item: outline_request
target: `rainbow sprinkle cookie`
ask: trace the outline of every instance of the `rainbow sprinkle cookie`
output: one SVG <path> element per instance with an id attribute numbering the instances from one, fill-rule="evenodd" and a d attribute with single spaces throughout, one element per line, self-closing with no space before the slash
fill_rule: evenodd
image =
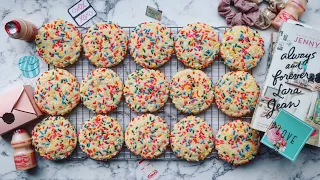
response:
<path id="1" fill-rule="evenodd" d="M 76 146 L 77 142 L 77 135 L 74 126 L 72 126 L 70 122 L 64 118 L 60 116 L 51 116 L 46 118 L 37 124 L 34 128 L 32 132 L 32 143 L 35 149 L 39 154 L 41 156 L 47 159 L 52 160 L 59 160 L 63 159 L 67 157 L 72 153 Z"/>
<path id="2" fill-rule="evenodd" d="M 34 96 L 37 106 L 44 112 L 51 115 L 63 115 L 69 112 L 79 103 L 80 99 L 80 95 L 79 88 L 80 86 L 76 78 L 72 74 L 65 70 L 61 69 L 53 69 L 43 73 L 38 79 L 36 83 L 36 87 L 34 92 Z"/>
<path id="3" fill-rule="evenodd" d="M 98 115 L 93 117 L 89 120 L 84 123 L 79 133 L 79 140 L 80 148 L 91 158 L 97 160 L 107 160 L 117 155 L 121 150 L 123 145 L 123 141 L 124 137 L 121 126 L 116 119 L 108 116 L 102 115 Z"/>
<path id="4" fill-rule="evenodd" d="M 258 151 L 260 144 L 260 139 L 259 132 L 251 128 L 249 123 L 238 120 L 234 120 L 233 122 L 229 122 L 220 127 L 216 136 L 215 143 L 216 149 L 218 152 L 220 158 L 234 165 L 239 165 L 247 163 L 255 157 Z"/>
<path id="5" fill-rule="evenodd" d="M 258 31 L 253 30 L 249 27 L 243 26 L 235 26 L 225 31 L 222 41 L 220 51 L 226 65 L 235 70 L 242 70 L 247 71 L 252 68 L 256 66 L 261 60 L 264 55 L 264 42 Z"/>
<path id="6" fill-rule="evenodd" d="M 153 22 L 145 22 L 138 25 L 133 31 L 130 36 L 129 43 L 129 47 L 131 56 L 133 57 L 135 62 L 142 66 L 146 68 L 157 68 L 165 63 L 170 60 L 170 58 L 174 51 L 174 42 L 169 29 L 159 23 Z"/>
<path id="7" fill-rule="evenodd" d="M 246 72 L 242 71 L 236 71 L 234 72 L 230 72 L 224 75 L 217 83 L 215 90 L 215 95 L 216 103 L 219 109 L 226 114 L 233 117 L 241 117 L 253 111 L 257 103 L 260 92 L 259 88 L 254 77 L 250 74 Z"/>
<path id="8" fill-rule="evenodd" d="M 101 22 L 103 23 L 98 23 L 93 26 L 89 28 L 88 32 L 84 36 L 82 45 L 84 49 L 85 55 L 91 62 L 93 64 L 99 67 L 110 67 L 114 66 L 118 64 L 123 60 L 127 50 L 127 35 L 125 31 L 120 27 L 118 25 L 111 22 Z"/>
<path id="9" fill-rule="evenodd" d="M 166 149 L 166 148 L 169 143 L 169 132 L 168 127 L 164 120 L 158 116 L 151 114 L 146 114 L 133 118 L 127 127 L 125 134 L 125 142 L 128 149 L 136 155 L 138 155 L 145 159 L 151 159 L 157 157 L 163 153 Z"/>
<path id="10" fill-rule="evenodd" d="M 130 108 L 135 111 L 143 113 L 150 112 L 154 112 L 160 109 L 166 102 L 168 98 L 169 90 L 169 85 L 164 74 L 158 70 L 146 69 L 140 69 L 130 74 L 128 78 L 125 83 L 124 91 L 124 95 L 127 103 Z"/>
<path id="11" fill-rule="evenodd" d="M 172 150 L 177 157 L 185 159 L 188 161 L 195 161 L 204 160 L 211 152 L 213 148 L 214 144 L 214 137 L 212 128 L 202 119 L 198 117 L 194 116 L 189 116 L 182 119 L 175 124 L 171 132 L 170 139 L 171 146 Z"/>
<path id="12" fill-rule="evenodd" d="M 120 78 L 112 69 L 99 68 L 92 71 L 82 80 L 80 90 L 81 99 L 86 107 L 90 110 L 96 113 L 106 113 L 116 109 L 120 101 L 122 96 L 123 84 Z"/>
<path id="13" fill-rule="evenodd" d="M 177 36 L 177 39 L 175 43 L 175 48 L 176 54 L 179 60 L 185 65 L 192 68 L 201 69 L 206 67 L 210 65 L 214 60 L 218 58 L 220 42 L 219 41 L 218 34 L 216 34 L 213 28 L 209 25 L 202 23 L 197 22 L 197 23 L 188 24 L 188 25 L 180 30 Z"/>
<path id="14" fill-rule="evenodd" d="M 76 62 L 80 55 L 81 49 L 81 34 L 73 24 L 63 20 L 55 20 L 54 22 L 48 23 L 44 25 L 39 29 L 35 39 L 36 49 L 40 57 L 46 61 L 47 63 L 56 67 L 65 67 Z"/>
<path id="15" fill-rule="evenodd" d="M 190 113 L 195 114 L 203 111 L 210 107 L 214 99 L 214 88 L 213 84 L 210 79 L 203 71 L 199 70 L 187 69 L 180 71 L 175 75 L 173 77 L 170 84 L 170 96 L 176 108 L 186 113 Z"/>

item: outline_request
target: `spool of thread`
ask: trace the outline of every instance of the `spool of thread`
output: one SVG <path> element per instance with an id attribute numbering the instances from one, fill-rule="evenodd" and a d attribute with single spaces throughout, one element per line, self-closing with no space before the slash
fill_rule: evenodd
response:
<path id="1" fill-rule="evenodd" d="M 34 40 L 37 33 L 37 29 L 35 25 L 29 22 L 22 19 L 15 19 L 10 21 L 5 24 L 5 29 L 7 33 L 11 38 L 23 40 L 30 42 Z"/>
<path id="2" fill-rule="evenodd" d="M 308 3 L 308 0 L 290 0 L 286 3 L 286 7 L 282 10 L 280 12 L 276 17 L 272 23 L 272 25 L 274 28 L 279 29 L 283 22 L 287 22 L 290 19 L 297 21 L 299 16 L 300 16 L 305 12 L 307 3 Z"/>

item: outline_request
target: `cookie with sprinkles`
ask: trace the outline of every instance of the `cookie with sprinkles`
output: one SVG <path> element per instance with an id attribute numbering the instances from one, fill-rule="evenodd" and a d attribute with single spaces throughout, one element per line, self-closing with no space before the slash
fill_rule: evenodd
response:
<path id="1" fill-rule="evenodd" d="M 215 98 L 217 107 L 224 113 L 228 115 L 234 117 L 241 117 L 251 113 L 254 109 L 258 100 L 259 94 L 260 94 L 260 90 L 255 79 L 252 75 L 247 72 L 243 71 L 236 71 L 234 72 L 230 72 L 224 75 L 217 83 L 215 90 Z"/>
<path id="2" fill-rule="evenodd" d="M 165 151 L 167 146 L 169 143 L 169 132 L 168 127 L 164 120 L 160 117 L 152 114 L 145 114 L 140 116 L 133 118 L 127 127 L 125 134 L 125 142 L 128 149 L 136 155 L 140 156 L 145 159 L 151 159 L 159 156 Z"/>
<path id="3" fill-rule="evenodd" d="M 96 24 L 89 28 L 87 32 L 83 38 L 83 43 L 82 43 L 86 58 L 88 58 L 91 62 L 93 64 L 99 67 L 112 67 L 118 64 L 123 60 L 127 50 L 127 42 L 128 40 L 126 32 L 120 27 L 116 24 L 111 22 L 102 22 Z"/>
<path id="4" fill-rule="evenodd" d="M 131 73 L 125 83 L 124 94 L 126 102 L 131 109 L 137 112 L 145 113 L 148 112 L 155 112 L 161 108 L 166 102 L 168 98 L 169 94 L 169 84 L 166 79 L 165 75 L 159 70 L 147 69 L 143 68 Z"/>
<path id="5" fill-rule="evenodd" d="M 196 116 L 189 116 L 182 119 L 177 122 L 174 126 L 171 132 L 170 136 L 170 140 L 171 148 L 174 154 L 179 158 L 184 159 L 188 161 L 197 161 L 204 160 L 211 152 L 214 146 L 214 136 L 212 128 L 202 119 Z"/>
<path id="6" fill-rule="evenodd" d="M 80 85 L 76 78 L 69 72 L 65 70 L 61 69 L 53 69 L 43 73 L 37 80 L 35 89 L 34 94 L 34 98 L 37 105 L 42 111 L 48 114 L 53 115 L 63 115 L 69 113 L 72 109 L 76 107 L 80 100 L 80 95 L 79 88 L 80 90 Z"/>
<path id="7" fill-rule="evenodd" d="M 172 35 L 170 29 L 156 22 L 143 22 L 136 27 L 131 34 L 129 40 L 129 48 L 131 56 L 133 57 L 134 61 L 143 67 L 148 68 L 157 68 L 165 63 L 170 60 L 170 58 L 174 51 L 174 43 Z"/>
<path id="8" fill-rule="evenodd" d="M 175 43 L 175 51 L 178 59 L 185 65 L 189 67 L 197 69 L 201 69 L 206 67 L 210 65 L 214 60 L 218 58 L 220 44 L 218 35 L 210 25 L 203 23 L 198 22 L 189 24 L 185 27 L 180 30 L 177 36 L 177 39 Z"/>
<path id="9" fill-rule="evenodd" d="M 220 52 L 225 64 L 232 69 L 237 70 L 242 70 L 247 71 L 256 66 L 261 60 L 264 55 L 264 41 L 260 35 L 260 33 L 246 26 L 235 26 L 226 30 L 222 39 L 221 45 Z"/>
<path id="10" fill-rule="evenodd" d="M 73 24 L 63 20 L 55 20 L 55 21 L 45 24 L 39 29 L 35 39 L 36 50 L 41 58 L 47 62 L 47 63 L 56 67 L 65 67 L 76 62 L 80 56 L 81 48 L 81 35 L 77 28 Z"/>
<path id="11" fill-rule="evenodd" d="M 260 144 L 260 137 L 258 131 L 250 128 L 250 123 L 239 120 L 235 120 L 225 124 L 220 127 L 216 135 L 215 144 L 216 149 L 220 158 L 234 165 L 241 165 L 247 163 L 251 160 L 254 159 L 258 152 Z"/>
<path id="12" fill-rule="evenodd" d="M 50 116 L 37 123 L 32 132 L 32 144 L 37 152 L 43 157 L 50 160 L 59 160 L 63 159 L 67 157 L 72 153 L 76 146 L 77 142 L 77 135 L 74 127 L 69 121 L 64 118 L 60 116 Z"/>
<path id="13" fill-rule="evenodd" d="M 118 121 L 114 118 L 109 116 L 102 115 L 98 115 L 93 117 L 89 120 L 84 123 L 81 128 L 79 134 L 79 143 L 81 150 L 87 154 L 91 158 L 97 160 L 107 160 L 117 155 L 121 150 L 123 145 L 124 137 L 121 126 Z"/>
<path id="14" fill-rule="evenodd" d="M 175 75 L 173 77 L 170 84 L 170 97 L 176 108 L 181 111 L 185 113 L 190 113 L 195 114 L 203 111 L 210 107 L 214 99 L 214 88 L 213 84 L 211 80 L 203 71 L 199 70 L 186 69 L 181 71 L 180 71 Z"/>
<path id="15" fill-rule="evenodd" d="M 123 86 L 122 80 L 120 78 L 113 70 L 104 68 L 99 68 L 92 71 L 83 79 L 81 83 L 80 90 L 81 99 L 84 105 L 90 110 L 95 113 L 106 113 L 116 109 L 120 101 L 121 101 Z"/>

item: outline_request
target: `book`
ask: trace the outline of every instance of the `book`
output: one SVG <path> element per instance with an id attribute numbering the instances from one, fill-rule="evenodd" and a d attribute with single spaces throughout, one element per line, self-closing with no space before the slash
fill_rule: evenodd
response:
<path id="1" fill-rule="evenodd" d="M 316 30 L 284 22 L 278 34 L 278 40 L 276 44 L 276 48 L 274 52 L 267 77 L 256 108 L 252 118 L 251 127 L 260 131 L 266 132 L 268 128 L 281 109 L 283 109 L 294 116 L 307 123 L 314 128 L 314 131 L 309 139 L 307 143 L 316 146 L 320 147 L 320 69 L 320 32 Z"/>

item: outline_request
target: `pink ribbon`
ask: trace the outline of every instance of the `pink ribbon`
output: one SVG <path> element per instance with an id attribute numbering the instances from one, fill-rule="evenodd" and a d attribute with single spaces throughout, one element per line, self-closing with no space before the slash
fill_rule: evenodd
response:
<path id="1" fill-rule="evenodd" d="M 259 17 L 259 8 L 257 4 L 243 0 L 222 0 L 218 7 L 218 13 L 226 18 L 226 20 L 227 24 L 233 26 L 238 25 L 242 25 L 253 26 L 258 19 Z M 231 7 L 231 2 L 233 2 L 235 7 L 241 12 L 236 13 Z"/>

